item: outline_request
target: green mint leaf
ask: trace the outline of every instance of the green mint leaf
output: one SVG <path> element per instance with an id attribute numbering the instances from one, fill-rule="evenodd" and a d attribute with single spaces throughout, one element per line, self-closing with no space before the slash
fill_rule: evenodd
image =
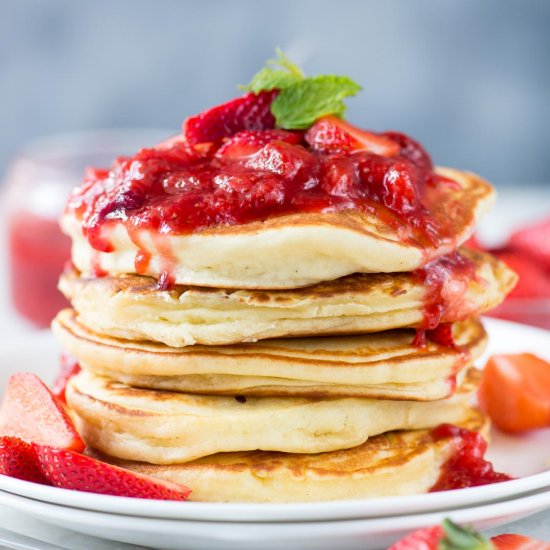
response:
<path id="1" fill-rule="evenodd" d="M 493 544 L 479 533 L 468 527 L 462 527 L 456 524 L 449 519 L 445 519 L 443 523 L 443 528 L 446 536 L 439 542 L 439 550 L 494 550 Z"/>
<path id="2" fill-rule="evenodd" d="M 355 82 L 346 76 L 323 75 L 312 77 L 299 80 L 284 88 L 273 102 L 271 109 L 278 127 L 288 129 L 307 129 L 318 119 L 324 116 L 333 115 L 340 117 L 344 114 L 346 108 L 343 100 L 347 97 L 356 95 L 362 88 Z"/>
<path id="3" fill-rule="evenodd" d="M 270 91 L 274 89 L 284 89 L 300 79 L 296 75 L 282 70 L 274 69 L 270 67 L 265 67 L 255 74 L 250 83 L 243 88 L 256 94 L 262 91 Z"/>
<path id="4" fill-rule="evenodd" d="M 270 91 L 274 89 L 283 89 L 300 80 L 305 78 L 304 74 L 300 68 L 295 64 L 278 48 L 276 50 L 277 58 L 268 60 L 266 66 L 253 76 L 251 81 L 248 85 L 241 87 L 256 94 L 262 91 Z"/>

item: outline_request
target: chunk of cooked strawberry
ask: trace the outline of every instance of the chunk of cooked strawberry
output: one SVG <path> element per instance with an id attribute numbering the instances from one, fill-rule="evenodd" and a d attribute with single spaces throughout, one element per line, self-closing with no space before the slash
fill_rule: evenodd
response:
<path id="1" fill-rule="evenodd" d="M 339 153 L 353 151 L 363 151 L 379 155 L 388 156 L 392 156 L 398 154 L 400 149 L 399 144 L 384 136 L 363 130 L 343 120 L 333 116 L 328 116 L 322 118 L 315 122 L 311 128 L 306 132 L 305 139 L 313 150 L 329 153 Z"/>
<path id="2" fill-rule="evenodd" d="M 18 373 L 10 377 L 6 391 L 4 401 L 0 410 L 0 436 L 10 436 L 17 437 L 29 443 L 34 443 L 50 445 L 64 449 L 69 449 L 80 452 L 86 447 L 62 405 L 42 381 L 35 375 L 31 373 Z"/>
<path id="3" fill-rule="evenodd" d="M 38 465 L 35 452 L 31 444 L 27 443 L 19 438 L 8 436 L 2 436 L 0 439 L 0 474 L 28 481 L 44 484 L 48 483 L 41 471 Z"/>
<path id="4" fill-rule="evenodd" d="M 509 297 L 522 298 L 546 298 L 550 297 L 550 274 L 540 267 L 540 265 L 530 256 L 521 252 L 508 249 L 496 250 L 493 253 L 519 275 L 519 280 L 514 289 L 510 292 Z"/>
<path id="5" fill-rule="evenodd" d="M 358 162 L 359 176 L 368 196 L 400 214 L 407 214 L 419 208 L 418 175 L 417 170 L 411 162 L 405 159 L 398 158 L 394 159 L 381 157 L 377 155 L 365 154 Z"/>
<path id="6" fill-rule="evenodd" d="M 509 247 L 531 257 L 541 268 L 550 271 L 550 218 L 531 225 L 514 232 L 511 236 L 508 243 Z"/>
<path id="7" fill-rule="evenodd" d="M 396 131 L 386 131 L 379 135 L 399 145 L 399 154 L 411 161 L 419 170 L 421 173 L 421 178 L 427 177 L 428 174 L 433 171 L 433 165 L 431 157 L 420 143 L 407 135 Z"/>
<path id="8" fill-rule="evenodd" d="M 250 157 L 244 164 L 247 168 L 262 172 L 269 172 L 283 176 L 289 180 L 293 179 L 301 170 L 314 165 L 314 155 L 302 146 L 279 141 L 272 141 L 266 145 L 255 154 Z"/>
<path id="9" fill-rule="evenodd" d="M 526 431 L 550 426 L 550 363 L 532 354 L 524 353 L 523 354 L 495 355 L 490 358 L 483 372 L 483 377 L 478 392 L 479 406 L 488 413 L 495 425 L 504 431 L 513 433 Z"/>
<path id="10" fill-rule="evenodd" d="M 70 379 L 81 371 L 81 367 L 76 359 L 67 353 L 62 353 L 60 360 L 60 369 L 52 387 L 52 394 L 65 404 L 66 402 L 65 393 L 67 384 Z"/>
<path id="11" fill-rule="evenodd" d="M 278 92 L 274 90 L 267 92 L 261 92 L 257 94 L 249 93 L 212 108 L 197 115 L 187 118 L 183 124 L 183 133 L 188 143 L 194 145 L 201 143 L 218 141 L 244 130 L 255 131 L 273 129 L 275 125 L 275 120 L 270 110 L 271 104 Z"/>
<path id="12" fill-rule="evenodd" d="M 186 500 L 191 491 L 185 486 L 130 471 L 69 450 L 58 449 L 50 446 L 34 445 L 38 463 L 41 470 L 46 479 L 54 486 L 68 489 L 109 495 L 151 499 L 170 500 Z"/>
<path id="13" fill-rule="evenodd" d="M 302 137 L 301 133 L 275 129 L 274 130 L 254 131 L 245 130 L 238 133 L 227 139 L 223 145 L 218 150 L 215 155 L 217 158 L 235 159 L 246 158 L 257 152 L 263 147 L 272 141 L 277 140 L 293 144 L 298 144 L 302 141 Z"/>

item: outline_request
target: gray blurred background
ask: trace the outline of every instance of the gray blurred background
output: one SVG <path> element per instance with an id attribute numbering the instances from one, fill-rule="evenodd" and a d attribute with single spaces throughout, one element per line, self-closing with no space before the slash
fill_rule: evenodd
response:
<path id="1" fill-rule="evenodd" d="M 350 75 L 365 87 L 363 94 L 349 101 L 349 119 L 370 129 L 400 129 L 423 141 L 437 163 L 472 169 L 499 184 L 516 183 L 550 183 L 550 1 L 540 0 L 107 0 L 0 0 L 0 174 L 9 158 L 28 139 L 51 133 L 106 127 L 178 127 L 185 117 L 236 95 L 236 84 L 247 82 L 279 45 L 311 74 L 328 72 Z"/>

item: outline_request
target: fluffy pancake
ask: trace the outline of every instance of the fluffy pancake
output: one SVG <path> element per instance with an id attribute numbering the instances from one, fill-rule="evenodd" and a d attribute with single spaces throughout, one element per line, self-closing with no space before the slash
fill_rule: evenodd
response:
<path id="1" fill-rule="evenodd" d="M 65 310 L 57 316 L 52 326 L 63 347 L 79 360 L 84 368 L 136 387 L 193 393 L 255 396 L 362 397 L 415 400 L 433 400 L 446 397 L 453 391 L 456 374 L 460 379 L 467 368 L 484 351 L 487 336 L 480 322 L 473 319 L 453 326 L 453 334 L 459 349 L 445 347 L 430 341 L 422 348 L 412 345 L 414 330 L 398 330 L 358 336 L 276 340 L 267 340 L 257 343 L 226 346 L 190 346 L 176 349 L 149 342 L 132 342 L 98 335 L 79 324 L 72 310 Z"/>
<path id="2" fill-rule="evenodd" d="M 297 290 L 271 291 L 214 289 L 179 286 L 167 291 L 159 290 L 154 279 L 134 275 L 115 277 L 88 278 L 70 270 L 61 277 L 60 288 L 77 311 L 81 323 L 97 333 L 132 340 L 145 340 L 161 342 L 173 348 L 195 344 L 219 345 L 289 336 L 297 336 L 364 333 L 421 325 L 425 318 L 426 306 L 430 306 L 432 288 L 416 274 L 408 273 L 378 274 L 356 274 L 340 279 Z M 442 321 L 454 322 L 478 314 L 500 303 L 517 281 L 517 275 L 489 254 L 462 249 L 461 254 L 473 262 L 472 274 L 459 277 L 447 276 L 437 298 L 438 306 L 446 308 Z"/>
<path id="3" fill-rule="evenodd" d="M 437 173 L 455 180 L 458 184 L 436 189 L 428 185 L 425 192 L 425 199 L 437 227 L 445 228 L 446 237 L 437 245 L 416 241 L 407 233 L 406 224 L 385 220 L 376 212 L 367 213 L 354 210 L 331 212 L 291 214 L 242 225 L 220 226 L 188 234 L 158 234 L 146 230 L 130 235 L 122 222 L 114 220 L 103 228 L 102 237 L 108 239 L 112 252 L 100 252 L 92 248 L 82 229 L 82 222 L 74 212 L 67 212 L 62 221 L 62 227 L 72 240 L 72 261 L 83 274 L 90 275 L 102 270 L 114 276 L 136 272 L 136 258 L 148 257 L 140 272 L 158 278 L 168 270 L 177 284 L 225 288 L 253 288 L 274 289 L 295 288 L 341 277 L 355 272 L 402 272 L 417 269 L 433 258 L 450 252 L 470 236 L 480 218 L 494 203 L 495 193 L 489 184 L 474 174 L 450 169 L 438 168 Z"/>
<path id="4" fill-rule="evenodd" d="M 186 485 L 192 489 L 190 499 L 196 501 L 225 502 L 311 502 L 344 499 L 353 499 L 423 493 L 429 491 L 438 478 L 443 464 L 453 453 L 454 445 L 451 439 L 444 439 L 434 443 L 428 431 L 417 430 L 386 433 L 369 439 L 364 443 L 351 449 L 315 454 L 294 455 L 282 453 L 259 451 L 215 454 L 189 463 L 162 466 L 129 461 L 108 460 L 129 469 Z M 461 427 L 480 432 L 485 435 L 488 431 L 488 420 L 477 410 L 469 408 L 460 423 Z"/>
<path id="5" fill-rule="evenodd" d="M 175 464 L 222 452 L 254 450 L 271 450 L 292 453 L 317 453 L 354 447 L 363 443 L 371 436 L 397 429 L 419 429 L 432 427 L 441 423 L 457 423 L 466 419 L 469 409 L 468 402 L 479 381 L 479 372 L 472 368 L 463 386 L 451 398 L 430 402 L 418 402 L 351 398 L 322 400 L 294 397 L 235 398 L 223 396 L 207 396 L 139 389 L 84 371 L 71 379 L 67 387 L 66 397 L 80 434 L 88 445 L 110 456 L 159 464 Z"/>

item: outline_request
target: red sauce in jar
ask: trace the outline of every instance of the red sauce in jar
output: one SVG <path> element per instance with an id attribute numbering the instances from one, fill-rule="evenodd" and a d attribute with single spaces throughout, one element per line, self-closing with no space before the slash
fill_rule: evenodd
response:
<path id="1" fill-rule="evenodd" d="M 399 144 L 399 153 L 390 157 L 359 151 L 327 153 L 309 148 L 302 131 L 265 130 L 255 132 L 245 131 L 215 143 L 192 147 L 180 138 L 150 149 L 143 149 L 131 158 L 118 158 L 110 170 L 90 170 L 82 186 L 73 193 L 67 208 L 82 221 L 83 230 L 93 248 L 109 253 L 113 248 L 104 229 L 113 223 L 123 223 L 140 251 L 138 235 L 143 228 L 160 235 L 196 232 L 215 227 L 249 223 L 294 213 L 315 212 L 357 211 L 376 214 L 381 223 L 398 230 L 404 241 L 427 247 L 453 241 L 456 233 L 453 217 L 441 210 L 441 194 L 454 182 L 434 174 L 431 160 L 420 144 L 403 134 L 389 132 L 381 135 Z M 147 254 L 140 253 L 136 259 L 136 272 L 142 272 L 148 261 Z"/>
<path id="2" fill-rule="evenodd" d="M 25 211 L 12 216 L 8 225 L 8 252 L 10 264 L 11 286 L 11 295 L 15 308 L 25 317 L 39 327 L 47 327 L 57 312 L 69 304 L 57 289 L 57 282 L 64 265 L 70 258 L 70 240 L 60 230 L 57 220 L 38 216 Z"/>
<path id="3" fill-rule="evenodd" d="M 435 485 L 431 488 L 430 492 L 434 492 L 486 485 L 514 479 L 507 474 L 495 472 L 493 465 L 484 458 L 487 447 L 487 443 L 479 433 L 449 424 L 443 424 L 433 429 L 431 435 L 434 441 L 449 438 L 453 438 L 456 447 L 454 453 L 444 464 L 440 475 Z"/>

